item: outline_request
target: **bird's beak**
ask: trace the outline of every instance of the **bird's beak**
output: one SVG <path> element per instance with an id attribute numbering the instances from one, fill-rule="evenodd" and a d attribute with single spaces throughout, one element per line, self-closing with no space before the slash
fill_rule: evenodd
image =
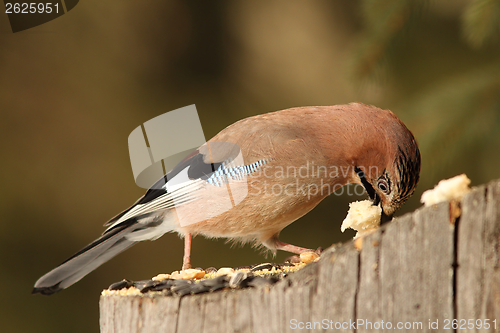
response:
<path id="1" fill-rule="evenodd" d="M 375 192 L 373 188 L 367 180 L 361 170 L 357 171 L 357 172 L 360 178 L 361 182 L 373 203 L 371 204 L 375 205 L 379 205 L 382 209 L 381 220 L 381 225 L 388 222 L 392 220 L 392 214 L 390 215 L 385 214 L 384 209 L 383 211 L 382 201 L 378 194 Z"/>
<path id="2" fill-rule="evenodd" d="M 387 215 L 384 211 L 383 207 L 382 206 L 382 202 L 380 198 L 376 193 L 375 196 L 373 199 L 373 205 L 377 205 L 380 206 L 382 211 L 381 216 L 381 225 L 388 222 L 392 220 L 392 213 L 391 215 Z"/>
<path id="3" fill-rule="evenodd" d="M 393 216 L 391 215 L 386 215 L 382 208 L 381 221 L 381 225 L 386 223 L 390 221 L 391 221 Z"/>

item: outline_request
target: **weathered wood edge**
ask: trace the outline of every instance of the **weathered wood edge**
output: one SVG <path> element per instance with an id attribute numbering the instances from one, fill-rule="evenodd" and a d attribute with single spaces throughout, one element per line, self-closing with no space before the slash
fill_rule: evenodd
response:
<path id="1" fill-rule="evenodd" d="M 184 297 L 155 297 L 143 296 L 129 297 L 107 296 L 100 299 L 101 332 L 294 332 L 300 323 L 318 324 L 317 330 L 325 329 L 327 325 L 343 324 L 346 332 L 355 331 L 350 323 L 364 320 L 364 325 L 355 327 L 358 332 L 375 331 L 367 322 L 380 325 L 381 321 L 392 323 L 421 323 L 422 327 L 414 327 L 405 331 L 427 331 L 430 322 L 438 321 L 441 329 L 445 320 L 459 319 L 500 319 L 500 209 L 500 181 L 476 188 L 462 200 L 462 215 L 456 220 L 451 217 L 449 203 L 444 203 L 428 208 L 422 208 L 398 218 L 363 240 L 363 251 L 357 251 L 351 242 L 326 250 L 318 263 L 313 264 L 268 288 L 234 290 Z"/>
<path id="2" fill-rule="evenodd" d="M 500 181 L 495 181 L 471 193 L 464 198 L 462 205 L 462 214 L 459 221 L 457 239 L 457 271 L 455 284 L 456 296 L 455 304 L 457 320 L 468 322 L 469 318 L 475 322 L 479 319 L 483 325 L 482 329 L 473 330 L 479 332 L 500 332 L 500 308 Z M 490 329 L 485 328 L 486 318 L 490 323 Z M 496 320 L 496 330 L 492 325 L 491 321 Z"/>

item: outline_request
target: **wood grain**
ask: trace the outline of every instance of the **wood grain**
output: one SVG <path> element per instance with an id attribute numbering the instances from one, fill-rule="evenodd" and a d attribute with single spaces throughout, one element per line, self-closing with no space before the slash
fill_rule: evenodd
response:
<path id="1" fill-rule="evenodd" d="M 499 332 L 500 325 L 500 180 L 472 190 L 460 204 L 462 215 L 456 219 L 450 215 L 450 203 L 443 203 L 432 207 L 419 209 L 413 213 L 400 217 L 363 239 L 362 251 L 355 249 L 352 242 L 332 247 L 324 252 L 319 262 L 310 265 L 272 286 L 240 290 L 229 290 L 185 297 L 163 296 L 100 296 L 100 318 L 101 332 L 277 332 L 318 331 L 353 332 L 393 332 L 398 324 L 406 325 L 401 331 L 410 332 L 454 331 L 443 328 L 446 322 L 465 320 L 489 319 L 490 328 L 456 329 L 457 332 Z M 436 330 L 429 326 L 431 322 L 439 324 Z M 496 318 L 496 330 L 492 325 Z"/>

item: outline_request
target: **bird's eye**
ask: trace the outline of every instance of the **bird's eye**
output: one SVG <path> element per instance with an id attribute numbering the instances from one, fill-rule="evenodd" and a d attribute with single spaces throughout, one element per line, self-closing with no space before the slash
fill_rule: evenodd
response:
<path id="1" fill-rule="evenodd" d="M 383 193 L 388 194 L 390 192 L 390 188 L 388 182 L 384 179 L 379 179 L 377 185 L 378 187 Z"/>

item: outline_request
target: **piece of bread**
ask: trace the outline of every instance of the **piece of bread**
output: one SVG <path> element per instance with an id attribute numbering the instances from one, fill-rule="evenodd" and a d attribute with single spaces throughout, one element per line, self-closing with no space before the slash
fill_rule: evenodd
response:
<path id="1" fill-rule="evenodd" d="M 353 202 L 349 204 L 349 209 L 347 217 L 344 220 L 341 227 L 341 231 L 344 232 L 346 228 L 350 228 L 357 231 L 355 238 L 362 236 L 376 229 L 380 226 L 381 216 L 382 211 L 380 206 L 374 204 L 369 200 L 362 201 Z"/>
<path id="2" fill-rule="evenodd" d="M 458 201 L 462 199 L 464 195 L 470 191 L 469 185 L 471 181 L 464 173 L 455 177 L 445 180 L 441 180 L 432 190 L 428 190 L 423 193 L 421 197 L 421 201 L 426 207 L 434 205 L 441 202 L 454 200 Z"/>

